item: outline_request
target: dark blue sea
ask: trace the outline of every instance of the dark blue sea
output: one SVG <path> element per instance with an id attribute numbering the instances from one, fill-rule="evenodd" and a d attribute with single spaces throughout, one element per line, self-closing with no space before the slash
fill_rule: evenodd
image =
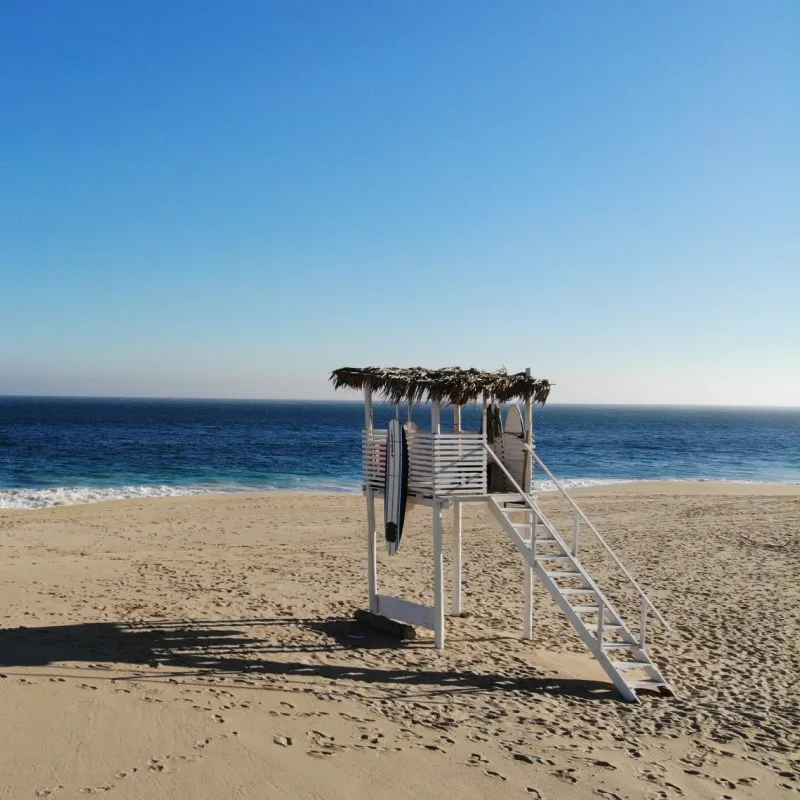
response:
<path id="1" fill-rule="evenodd" d="M 0 507 L 26 508 L 118 498 L 227 491 L 282 490 L 358 491 L 360 487 L 360 458 L 363 406 L 357 402 L 310 402 L 34 398 L 0 397 Z M 635 480 L 714 480 L 800 484 L 800 409 L 767 409 L 549 405 L 535 411 L 536 449 L 554 473 L 572 487 Z M 480 407 L 467 407 L 463 415 L 464 428 L 479 429 Z M 389 406 L 376 406 L 377 426 L 385 426 L 394 412 Z M 415 421 L 424 429 L 428 411 L 415 409 Z M 452 417 L 445 408 L 442 422 L 448 425 Z"/>

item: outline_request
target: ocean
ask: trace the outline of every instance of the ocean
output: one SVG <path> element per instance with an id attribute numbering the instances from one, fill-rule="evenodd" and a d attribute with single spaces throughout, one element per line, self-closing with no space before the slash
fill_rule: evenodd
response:
<path id="1" fill-rule="evenodd" d="M 0 508 L 27 508 L 82 503 L 119 498 L 220 492 L 278 490 L 359 491 L 363 405 L 356 402 L 241 401 L 0 397 Z M 644 480 L 712 480 L 800 484 L 800 409 L 597 406 L 552 405 L 535 409 L 536 451 L 558 477 L 571 487 Z M 464 408 L 463 427 L 478 429 L 481 408 L 474 406 Z M 393 414 L 393 407 L 376 405 L 375 425 L 384 427 Z M 425 428 L 429 410 L 419 407 L 413 416 Z M 450 409 L 443 409 L 443 426 L 451 423 Z"/>

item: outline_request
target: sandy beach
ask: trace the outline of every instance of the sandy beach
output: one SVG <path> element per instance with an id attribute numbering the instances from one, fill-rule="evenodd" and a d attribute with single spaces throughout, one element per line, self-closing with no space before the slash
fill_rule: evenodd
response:
<path id="1" fill-rule="evenodd" d="M 353 612 L 365 604 L 364 502 L 362 496 L 274 493 L 148 499 L 0 513 L 0 797 L 204 798 L 578 798 L 797 798 L 800 787 L 800 487 L 732 484 L 642 483 L 576 492 L 583 506 L 675 627 L 667 634 L 653 624 L 652 655 L 677 691 L 677 698 L 643 695 L 641 705 L 624 703 L 539 585 L 533 643 L 522 641 L 522 559 L 480 506 L 465 510 L 465 617 L 447 620 L 447 650 L 435 652 L 429 633 L 402 643 L 354 624 Z M 380 556 L 381 590 L 417 600 L 430 599 L 430 511 L 413 509 L 398 557 Z M 603 587 L 626 604 L 614 568 L 586 539 L 584 561 Z M 556 496 L 542 496 L 543 506 L 566 525 L 568 520 Z"/>

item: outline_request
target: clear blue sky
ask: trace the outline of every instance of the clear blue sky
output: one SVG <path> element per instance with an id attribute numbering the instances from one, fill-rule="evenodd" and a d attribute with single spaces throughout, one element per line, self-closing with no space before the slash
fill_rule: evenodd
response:
<path id="1" fill-rule="evenodd" d="M 325 397 L 330 368 L 374 364 L 525 368 L 556 383 L 552 401 L 800 405 L 800 2 L 780 2 L 336 2 L 41 2 L 5 3 L 0 26 L 0 393 L 252 397 Z"/>

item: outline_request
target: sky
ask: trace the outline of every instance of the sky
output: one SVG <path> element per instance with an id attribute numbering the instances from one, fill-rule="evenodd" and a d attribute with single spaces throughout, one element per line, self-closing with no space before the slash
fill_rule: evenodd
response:
<path id="1" fill-rule="evenodd" d="M 295 398 L 333 398 L 327 375 L 337 366 L 410 365 L 526 369 L 553 382 L 552 402 L 800 406 L 800 2 L 751 2 L 391 2 L 129 2 L 34 0 L 3 6 L 0 28 L 0 394 Z"/>

